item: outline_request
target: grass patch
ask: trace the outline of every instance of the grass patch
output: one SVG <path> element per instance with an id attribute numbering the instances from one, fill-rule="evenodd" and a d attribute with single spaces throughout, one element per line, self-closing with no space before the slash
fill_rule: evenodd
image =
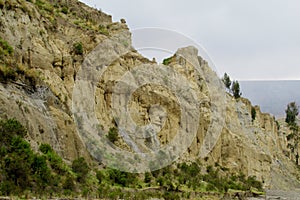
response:
<path id="1" fill-rule="evenodd" d="M 69 13 L 69 9 L 68 8 L 64 6 L 64 7 L 61 8 L 61 12 L 67 15 Z"/>
<path id="2" fill-rule="evenodd" d="M 7 56 L 11 56 L 12 55 L 14 51 L 12 47 L 9 45 L 7 41 L 5 41 L 1 36 L 0 38 L 0 58 L 2 59 Z"/>
<path id="3" fill-rule="evenodd" d="M 10 80 L 11 80 L 15 81 L 17 78 L 17 74 L 16 72 L 13 68 L 9 67 L 5 66 L 7 65 L 0 65 L 0 82 L 4 82 L 5 83 L 9 81 Z"/>
<path id="4" fill-rule="evenodd" d="M 109 32 L 106 26 L 102 25 L 99 25 L 98 33 L 99 31 L 99 33 L 104 35 L 109 36 Z"/>
<path id="5" fill-rule="evenodd" d="M 44 10 L 44 11 L 52 13 L 54 12 L 54 8 L 52 4 L 51 4 L 46 1 L 40 0 L 36 0 L 35 3 L 35 4 L 40 10 Z"/>
<path id="6" fill-rule="evenodd" d="M 4 83 L 8 83 L 9 81 L 13 81 L 20 80 L 26 85 L 34 89 L 37 84 L 42 81 L 42 79 L 40 75 L 40 73 L 33 69 L 29 69 L 29 68 L 22 65 L 13 66 L 5 64 L 0 65 L 0 82 Z"/>
<path id="7" fill-rule="evenodd" d="M 74 51 L 76 55 L 83 55 L 83 46 L 81 42 L 77 42 L 79 43 L 75 43 L 74 46 Z"/>
<path id="8" fill-rule="evenodd" d="M 171 62 L 173 57 L 170 57 L 165 59 L 164 58 L 163 63 L 165 65 L 169 65 Z"/>

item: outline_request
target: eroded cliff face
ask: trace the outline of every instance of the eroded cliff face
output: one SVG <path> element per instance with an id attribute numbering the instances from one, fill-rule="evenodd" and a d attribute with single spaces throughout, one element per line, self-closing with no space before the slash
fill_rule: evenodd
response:
<path id="1" fill-rule="evenodd" d="M 110 16 L 75 1 L 44 1 L 42 5 L 24 0 L 1 1 L 0 20 L 1 27 L 0 34 L 14 49 L 14 54 L 5 65 L 12 67 L 20 66 L 26 72 L 33 73 L 36 80 L 32 86 L 19 74 L 16 80 L 0 84 L 0 118 L 15 118 L 22 122 L 27 127 L 30 134 L 28 139 L 36 150 L 40 143 L 49 143 L 66 161 L 71 161 L 82 155 L 94 163 L 77 129 L 72 112 L 73 91 L 78 71 L 86 56 L 98 45 L 109 38 L 114 41 L 114 37 L 121 32 L 126 32 L 128 40 L 122 41 L 126 46 L 131 45 L 130 33 L 125 23 L 113 23 Z M 170 59 L 169 66 L 189 81 L 190 86 L 196 93 L 196 97 L 201 100 L 199 104 L 199 124 L 189 124 L 198 127 L 196 135 L 192 143 L 183 155 L 179 158 L 178 162 L 199 160 L 204 165 L 219 165 L 231 172 L 242 173 L 249 176 L 256 176 L 259 180 L 263 181 L 266 188 L 285 189 L 299 186 L 297 179 L 298 173 L 288 149 L 286 137 L 289 131 L 282 122 L 280 128 L 274 118 L 268 114 L 261 113 L 259 107 L 255 107 L 256 117 L 252 120 L 251 112 L 252 106 L 248 99 L 241 98 L 237 100 L 225 92 L 224 88 L 220 87 L 221 81 L 204 60 L 198 56 L 198 50 L 192 47 L 178 49 L 176 54 Z M 181 111 L 177 96 L 165 87 L 148 84 L 139 88 L 133 93 L 129 103 L 129 107 L 133 121 L 139 125 L 156 124 L 160 130 L 155 139 L 139 142 L 137 146 L 141 151 L 152 151 L 171 142 L 181 125 Z M 96 102 L 95 112 L 103 131 L 108 132 L 110 128 L 117 126 L 111 111 L 113 88 L 125 73 L 141 65 L 148 65 L 152 67 L 163 66 L 144 58 L 131 47 L 130 50 L 110 63 L 97 84 L 94 101 Z M 128 151 L 136 151 L 121 136 L 114 144 Z M 208 133 L 215 140 L 204 143 Z M 112 52 L 108 50 L 104 52 L 104 57 L 109 57 Z M 117 52 L 122 51 L 116 47 L 112 51 Z M 78 47 L 79 43 L 82 47 L 82 51 Z M 67 7 L 67 12 L 61 11 Z"/>
<path id="2" fill-rule="evenodd" d="M 20 75 L 16 81 L 5 84 L 1 84 L 1 101 L 0 116 L 8 118 L 15 117 L 26 125 L 30 134 L 29 139 L 36 149 L 39 143 L 48 143 L 66 159 L 71 160 L 81 155 L 88 158 L 89 156 L 77 133 L 71 112 L 73 86 L 76 78 L 76 72 L 80 66 L 86 53 L 90 51 L 102 40 L 106 38 L 108 34 L 118 30 L 127 29 L 126 25 L 119 23 L 112 23 L 110 16 L 89 7 L 77 1 L 44 1 L 7 0 L 1 1 L 0 20 L 1 27 L 0 36 L 6 40 L 14 49 L 14 55 L 6 60 L 2 65 L 7 65 L 13 68 L 22 69 L 23 73 L 30 73 L 35 81 L 33 85 Z M 82 46 L 82 52 L 76 52 L 76 45 Z M 61 12 L 66 7 L 67 11 Z"/>

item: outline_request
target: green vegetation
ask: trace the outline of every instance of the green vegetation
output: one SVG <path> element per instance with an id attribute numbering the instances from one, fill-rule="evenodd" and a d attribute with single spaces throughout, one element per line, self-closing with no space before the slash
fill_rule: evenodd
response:
<path id="1" fill-rule="evenodd" d="M 17 76 L 17 74 L 15 70 L 13 68 L 5 66 L 6 65 L 0 65 L 0 82 L 5 82 L 5 83 L 9 80 L 14 80 L 12 81 L 16 80 Z"/>
<path id="2" fill-rule="evenodd" d="M 202 169 L 200 165 L 196 163 L 187 164 L 183 163 L 176 166 L 170 166 L 156 171 L 144 173 L 143 176 L 136 174 L 132 174 L 112 169 L 105 169 L 97 172 L 97 177 L 100 184 L 99 192 L 101 193 L 100 198 L 124 198 L 124 195 L 132 198 L 134 196 L 139 199 L 143 197 L 146 198 L 159 198 L 174 199 L 189 198 L 191 192 L 203 193 L 208 192 L 212 192 L 216 194 L 222 194 L 230 190 L 249 191 L 255 188 L 256 191 L 261 192 L 262 190 L 262 186 L 261 182 L 257 181 L 255 177 L 250 177 L 246 178 L 246 176 L 242 174 L 226 176 L 222 176 L 219 169 L 214 168 L 210 166 L 206 168 L 207 173 L 203 174 L 201 173 Z M 130 188 L 142 189 L 137 191 L 133 194 L 127 193 Z"/>
<path id="3" fill-rule="evenodd" d="M 287 105 L 287 108 L 285 112 L 286 112 L 286 120 L 285 118 L 286 123 L 287 123 L 291 126 L 296 125 L 296 119 L 299 113 L 299 108 L 296 103 L 297 102 L 292 102 Z"/>
<path id="4" fill-rule="evenodd" d="M 109 140 L 109 141 L 113 143 L 118 140 L 118 130 L 115 128 L 110 128 L 109 132 L 108 133 L 107 137 Z"/>
<path id="5" fill-rule="evenodd" d="M 161 181 L 165 186 L 170 187 L 174 189 L 187 188 L 194 191 L 198 191 L 202 192 L 209 191 L 222 192 L 220 193 L 226 192 L 230 189 L 246 191 L 246 190 L 250 190 L 251 187 L 257 188 L 258 190 L 262 190 L 262 184 L 253 177 L 246 178 L 243 174 L 238 175 L 234 175 L 222 176 L 220 172 L 223 170 L 217 165 L 217 167 L 208 166 L 206 169 L 207 174 L 201 174 L 201 166 L 196 163 L 192 163 L 189 165 L 185 163 L 181 164 L 178 164 L 177 169 L 172 171 L 174 173 L 165 173 L 165 176 L 161 173 L 160 177 L 163 177 L 163 181 Z M 174 174 L 174 177 L 170 176 L 170 174 Z"/>
<path id="6" fill-rule="evenodd" d="M 15 63 L 12 58 L 13 52 L 14 52 L 13 48 L 9 45 L 7 41 L 0 37 L 0 82 L 5 83 L 9 81 L 16 81 L 14 80 L 20 79 L 30 86 L 35 86 L 36 82 L 40 79 L 38 74 L 32 69 L 30 69 L 20 64 L 20 65 L 15 64 Z"/>
<path id="7" fill-rule="evenodd" d="M 232 83 L 231 90 L 233 94 L 233 96 L 237 99 L 241 97 L 242 93 L 240 91 L 240 86 L 238 81 L 233 81 Z"/>
<path id="8" fill-rule="evenodd" d="M 137 179 L 137 174 L 127 173 L 129 172 L 124 172 L 114 169 L 108 169 L 107 183 L 108 182 L 112 183 L 111 184 L 111 185 L 115 185 L 125 187 L 134 187 L 136 183 Z"/>
<path id="9" fill-rule="evenodd" d="M 48 19 L 50 23 L 51 21 L 52 26 L 47 27 L 52 31 L 56 31 L 58 25 L 57 24 L 57 20 L 60 18 L 65 18 L 62 14 L 68 15 L 68 19 L 69 17 L 73 23 L 81 28 L 81 29 L 86 30 L 91 30 L 107 36 L 109 35 L 108 27 L 107 26 L 99 25 L 99 21 L 95 20 L 92 15 L 82 12 L 75 7 L 76 5 L 68 1 L 59 1 L 39 0 L 27 0 L 27 1 L 35 4 L 35 5 L 38 9 L 42 17 Z M 27 12 L 31 14 L 28 15 L 33 15 L 33 13 L 30 13 L 29 9 L 27 7 L 23 2 L 22 9 Z M 1 0 L 0 1 L 0 8 L 1 6 Z"/>
<path id="10" fill-rule="evenodd" d="M 87 177 L 89 171 L 86 163 L 83 158 L 73 161 L 72 169 L 64 163 L 61 157 L 47 144 L 41 144 L 39 148 L 40 153 L 33 152 L 28 142 L 24 138 L 28 132 L 26 130 L 16 119 L 0 120 L 0 195 L 15 195 L 19 196 L 25 194 L 31 193 L 31 195 L 50 196 L 48 195 L 55 194 L 61 197 L 64 193 L 66 188 L 73 192 L 79 191 L 80 184 L 86 185 L 86 179 L 82 179 Z M 76 182 L 75 176 L 79 180 Z M 77 166 L 79 162 L 81 166 Z"/>
<path id="11" fill-rule="evenodd" d="M 288 123 L 289 127 L 292 132 L 291 134 L 287 135 L 287 139 L 289 142 L 288 147 L 295 156 L 295 161 L 296 165 L 299 165 L 299 156 L 298 147 L 300 139 L 299 130 L 300 130 L 299 126 L 297 122 L 297 118 L 299 113 L 299 109 L 298 105 L 294 102 L 292 102 L 287 105 L 286 113 L 286 117 L 285 122 Z"/>
<path id="12" fill-rule="evenodd" d="M 256 111 L 255 107 L 252 106 L 251 109 L 251 113 L 252 123 L 256 118 Z"/>
<path id="13" fill-rule="evenodd" d="M 100 33 L 107 36 L 109 35 L 109 32 L 106 26 L 100 24 L 99 27 L 99 31 L 98 29 L 99 33 Z"/>
<path id="14" fill-rule="evenodd" d="M 52 4 L 47 1 L 41 0 L 36 0 L 35 3 L 36 6 L 41 10 L 48 11 L 46 12 L 54 13 L 54 8 Z"/>
<path id="15" fill-rule="evenodd" d="M 41 10 L 48 11 L 46 12 L 54 13 L 54 8 L 52 4 L 47 1 L 41 0 L 36 0 L 35 3 L 36 6 Z"/>
<path id="16" fill-rule="evenodd" d="M 0 189 L 0 195 L 10 195 L 12 192 L 17 194 L 31 187 L 31 188 L 36 187 L 37 189 L 40 185 L 33 186 L 31 179 L 40 184 L 41 179 L 45 176 L 43 169 L 43 167 L 39 161 L 38 155 L 34 154 L 30 147 L 29 143 L 22 138 L 26 135 L 26 129 L 17 121 L 13 119 L 10 119 L 6 121 L 0 120 L 0 170 L 1 174 Z"/>
<path id="17" fill-rule="evenodd" d="M 74 51 L 76 55 L 83 55 L 83 46 L 81 42 L 77 42 L 79 43 L 75 43 L 74 46 Z"/>
<path id="18" fill-rule="evenodd" d="M 226 73 L 225 73 L 222 79 L 222 83 L 223 82 L 225 86 L 228 91 L 228 92 L 232 93 L 233 96 L 237 99 L 241 97 L 242 93 L 240 91 L 240 86 L 238 81 L 231 81 L 231 80 L 228 74 Z"/>
<path id="19" fill-rule="evenodd" d="M 165 59 L 164 58 L 163 63 L 165 65 L 169 65 L 171 62 L 173 57 L 170 57 Z"/>
<path id="20" fill-rule="evenodd" d="M 37 82 L 41 81 L 40 74 L 36 71 L 34 69 L 30 69 L 22 65 L 12 66 L 12 65 L 8 63 L 9 64 L 0 64 L 0 82 L 5 83 L 12 81 L 20 80 L 29 87 L 34 88 Z"/>
<path id="21" fill-rule="evenodd" d="M 66 6 L 65 6 L 61 8 L 61 12 L 65 14 L 68 14 L 69 10 Z"/>
<path id="22" fill-rule="evenodd" d="M 29 144 L 24 138 L 27 134 L 26 130 L 16 119 L 0 120 L 0 195 L 33 196 L 43 197 L 56 196 L 75 196 L 80 195 L 86 197 L 103 198 L 107 199 L 128 198 L 142 199 L 149 198 L 159 198 L 172 199 L 189 198 L 191 192 L 196 192 L 200 194 L 204 192 L 213 192 L 217 194 L 222 194 L 230 190 L 234 190 L 249 191 L 255 189 L 255 191 L 262 191 L 262 184 L 253 177 L 246 178 L 243 174 L 233 175 L 224 175 L 225 170 L 217 164 L 213 167 L 210 166 L 206 168 L 206 173 L 203 174 L 203 168 L 200 164 L 195 162 L 189 164 L 185 163 L 174 165 L 155 171 L 142 174 L 134 174 L 117 170 L 116 169 L 104 168 L 100 170 L 92 169 L 85 160 L 81 157 L 73 161 L 71 166 L 68 166 L 49 144 L 41 144 L 37 153 L 32 151 Z M 114 132 L 117 130 L 111 129 L 110 132 Z M 136 188 L 135 192 L 131 191 Z"/>
<path id="23" fill-rule="evenodd" d="M 225 73 L 222 79 L 223 82 L 225 86 L 229 91 L 232 83 L 230 78 L 227 73 Z"/>
<path id="24" fill-rule="evenodd" d="M 81 157 L 73 161 L 72 165 L 72 169 L 77 175 L 77 181 L 81 183 L 84 183 L 86 180 L 88 174 L 90 170 L 88 165 L 83 157 Z"/>
<path id="25" fill-rule="evenodd" d="M 0 60 L 2 60 L 5 58 L 3 57 L 10 56 L 13 54 L 13 48 L 9 45 L 7 41 L 6 41 L 2 38 L 0 36 Z"/>
<path id="26" fill-rule="evenodd" d="M 91 30 L 97 32 L 106 36 L 109 36 L 109 31 L 108 26 L 102 24 L 98 24 L 90 20 L 82 19 L 78 19 L 73 22 L 75 25 L 80 27 L 81 29 L 86 30 Z"/>

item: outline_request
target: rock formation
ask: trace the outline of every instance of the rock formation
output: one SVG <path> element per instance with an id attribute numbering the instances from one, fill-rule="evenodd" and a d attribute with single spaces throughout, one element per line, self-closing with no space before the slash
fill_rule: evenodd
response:
<path id="1" fill-rule="evenodd" d="M 109 15 L 74 0 L 65 1 L 61 0 L 43 1 L 7 0 L 0 0 L 0 37 L 7 41 L 14 49 L 14 53 L 6 62 L 2 61 L 1 65 L 10 67 L 18 72 L 17 68 L 34 75 L 35 83 L 31 84 L 19 74 L 17 79 L 0 84 L 0 118 L 16 118 L 26 126 L 30 134 L 27 139 L 36 150 L 39 143 L 48 143 L 67 161 L 71 161 L 82 155 L 91 162 L 97 162 L 90 154 L 90 150 L 78 130 L 78 125 L 74 119 L 73 112 L 74 85 L 79 78 L 88 78 L 79 74 L 82 64 L 98 45 L 108 40 L 120 43 L 126 48 L 126 52 L 121 55 L 122 48 L 117 46 L 103 50 L 103 58 L 107 58 L 106 68 L 101 77 L 96 78 L 94 100 L 96 117 L 105 133 L 118 124 L 112 112 L 114 88 L 123 75 L 141 65 L 147 65 L 155 73 L 155 68 L 164 67 L 143 57 L 131 47 L 131 36 L 124 19 L 121 23 L 114 23 Z M 261 112 L 258 106 L 255 107 L 257 117 L 252 121 L 251 112 L 252 106 L 249 100 L 242 98 L 236 100 L 221 87 L 221 82 L 217 76 L 209 67 L 206 61 L 199 57 L 197 49 L 189 47 L 179 49 L 171 59 L 168 67 L 173 70 L 189 82 L 190 87 L 195 91 L 195 95 L 199 100 L 199 120 L 189 126 L 197 128 L 195 137 L 188 149 L 179 157 L 178 162 L 200 159 L 203 165 L 219 165 L 231 172 L 242 173 L 249 176 L 255 176 L 264 183 L 265 188 L 288 189 L 299 186 L 297 168 L 293 162 L 286 137 L 289 131 L 282 122 L 280 128 L 272 116 Z M 151 137 L 148 141 L 134 141 L 140 151 L 150 152 L 161 146 L 168 144 L 174 139 L 181 126 L 181 106 L 176 95 L 165 87 L 151 84 L 144 84 L 132 93 L 128 106 L 130 110 L 130 116 L 135 123 L 142 126 L 152 123 L 155 130 L 160 130 L 155 137 Z M 130 152 L 137 150 L 121 135 L 116 143 L 118 147 Z M 126 34 L 123 41 L 118 41 L 117 34 Z M 115 58 L 112 62 L 108 62 L 108 58 Z M 213 140 L 206 140 L 208 134 Z M 169 76 L 166 81 L 172 80 Z"/>

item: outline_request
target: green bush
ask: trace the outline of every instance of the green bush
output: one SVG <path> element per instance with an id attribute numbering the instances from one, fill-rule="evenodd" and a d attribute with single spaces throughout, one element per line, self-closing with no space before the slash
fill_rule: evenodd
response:
<path id="1" fill-rule="evenodd" d="M 95 171 L 97 180 L 89 178 L 90 169 L 84 158 L 78 158 L 72 162 L 72 168 L 68 167 L 52 148 L 47 144 L 41 144 L 39 148 L 41 153 L 34 153 L 30 147 L 30 144 L 23 139 L 27 132 L 25 128 L 14 118 L 9 120 L 0 120 L 0 127 L 0 195 L 15 195 L 19 196 L 23 194 L 27 191 L 31 191 L 36 194 L 43 194 L 50 195 L 52 191 L 56 196 L 63 195 L 70 196 L 76 194 L 79 190 L 87 198 L 95 188 L 98 188 L 98 197 L 106 199 L 111 198 L 139 199 L 154 198 L 177 199 L 180 193 L 177 192 L 180 187 L 186 188 L 190 191 L 199 191 L 226 192 L 231 189 L 235 190 L 248 191 L 255 188 L 262 192 L 262 183 L 258 181 L 253 176 L 247 177 L 243 174 L 236 175 L 232 175 L 222 172 L 222 166 L 218 164 L 206 167 L 206 173 L 202 174 L 201 165 L 196 162 L 192 163 L 184 163 L 151 172 L 144 173 L 144 176 L 120 171 L 115 169 L 107 169 Z M 143 190 L 133 193 L 121 187 L 126 187 L 143 188 L 143 186 L 150 187 L 161 186 L 162 190 L 158 191 L 147 191 Z M 186 195 L 183 191 L 182 195 Z"/>
<path id="2" fill-rule="evenodd" d="M 297 102 L 292 102 L 287 105 L 287 109 L 285 110 L 286 114 L 286 117 L 285 122 L 289 124 L 289 126 L 292 126 L 297 125 L 296 122 L 296 120 L 299 114 L 299 108 L 297 104 L 295 103 Z"/>
<path id="3" fill-rule="evenodd" d="M 39 149 L 43 154 L 34 153 L 31 148 L 29 143 L 23 138 L 27 133 L 26 129 L 15 119 L 11 119 L 7 120 L 0 120 L 0 196 L 3 195 L 9 196 L 10 195 L 22 196 L 30 191 L 34 194 L 50 196 L 54 194 L 58 196 L 66 194 L 70 196 L 76 193 L 75 177 L 77 177 L 80 186 L 93 187 L 84 181 L 86 176 L 89 172 L 87 164 L 83 158 L 80 158 L 74 161 L 72 165 L 72 169 L 75 174 L 72 173 L 70 168 L 65 164 L 60 156 L 47 144 L 41 144 Z"/>
<path id="4" fill-rule="evenodd" d="M 68 14 L 69 10 L 67 7 L 62 7 L 61 12 L 65 14 Z"/>
<path id="5" fill-rule="evenodd" d="M 75 185 L 74 181 L 75 181 L 73 177 L 70 175 L 68 175 L 65 180 L 63 184 L 63 189 L 71 191 L 75 190 Z"/>
<path id="6" fill-rule="evenodd" d="M 60 156 L 55 152 L 49 144 L 42 144 L 39 146 L 39 150 L 44 154 L 44 156 L 49 163 L 50 166 L 52 170 L 59 174 L 60 176 L 66 174 L 67 170 L 67 167 Z"/>
<path id="7" fill-rule="evenodd" d="M 158 177 L 156 181 L 159 185 L 159 186 L 163 186 L 165 183 L 165 179 L 164 178 L 160 176 L 161 177 Z"/>
<path id="8" fill-rule="evenodd" d="M 135 184 L 137 179 L 136 174 L 134 174 L 117 170 L 118 169 L 109 169 L 108 171 L 110 182 L 114 185 L 119 185 L 124 187 L 128 187 Z"/>
<path id="9" fill-rule="evenodd" d="M 163 64 L 165 65 L 169 65 L 171 62 L 173 57 L 169 57 L 171 58 L 167 58 L 163 60 Z"/>
<path id="10" fill-rule="evenodd" d="M 10 119 L 5 121 L 1 120 L 0 123 L 0 142 L 1 152 L 6 154 L 1 155 L 0 160 L 0 168 L 2 180 L 6 180 L 0 183 L 0 194 L 8 195 L 12 193 L 18 193 L 27 189 L 32 186 L 31 181 L 34 172 L 31 168 L 32 162 L 34 159 L 34 154 L 30 147 L 30 144 L 22 138 L 26 135 L 26 130 L 16 119 Z"/>
<path id="11" fill-rule="evenodd" d="M 40 151 L 44 154 L 50 153 L 54 151 L 53 150 L 52 147 L 48 144 L 41 144 L 39 148 Z"/>
<path id="12" fill-rule="evenodd" d="M 103 172 L 98 170 L 96 173 L 96 177 L 98 181 L 98 183 L 100 183 L 101 184 L 105 179 L 106 178 Z"/>
<path id="13" fill-rule="evenodd" d="M 35 2 L 35 6 L 36 4 L 39 8 L 43 8 L 41 7 L 45 4 L 44 1 L 40 0 L 36 0 Z"/>
<path id="14" fill-rule="evenodd" d="M 256 109 L 253 107 L 251 107 L 251 111 L 252 123 L 256 118 Z"/>
<path id="15" fill-rule="evenodd" d="M 117 128 L 110 128 L 110 129 L 107 136 L 108 140 L 113 143 L 117 141 L 118 139 L 118 132 Z"/>
<path id="16" fill-rule="evenodd" d="M 0 81 L 2 82 L 6 82 L 10 80 L 15 81 L 17 78 L 17 74 L 13 68 L 5 66 L 0 66 Z"/>
<path id="17" fill-rule="evenodd" d="M 165 192 L 164 191 L 163 198 L 166 200 L 173 200 L 180 199 L 180 197 L 177 193 L 171 192 L 167 192 L 169 191 Z"/>
<path id="18" fill-rule="evenodd" d="M 5 41 L 1 36 L 0 39 L 0 58 L 3 58 L 4 56 L 8 56 L 13 54 L 13 48 L 9 45 L 7 41 Z"/>
<path id="19" fill-rule="evenodd" d="M 72 165 L 72 169 L 74 173 L 75 172 L 77 176 L 77 181 L 81 183 L 84 183 L 86 179 L 87 175 L 88 174 L 90 170 L 88 165 L 84 158 L 82 157 L 79 158 L 73 161 Z"/>
<path id="20" fill-rule="evenodd" d="M 50 165 L 53 170 L 60 175 L 62 175 L 66 172 L 65 165 L 63 162 L 62 158 L 58 155 L 57 156 L 56 152 L 52 151 L 53 152 L 48 152 L 47 155 L 46 155 Z"/>
<path id="21" fill-rule="evenodd" d="M 38 186 L 38 188 L 44 188 L 48 185 L 52 185 L 53 183 L 53 177 L 52 177 L 50 168 L 48 167 L 46 158 L 43 156 L 35 155 L 33 161 L 31 165 L 31 169 L 34 171 L 34 175 L 36 179 L 36 183 Z"/>
<path id="22" fill-rule="evenodd" d="M 7 144 L 6 142 L 10 143 L 13 137 L 18 136 L 23 137 L 25 136 L 27 132 L 25 128 L 25 127 L 21 126 L 23 125 L 15 119 L 9 119 L 5 121 L 4 120 L 0 120 L 0 129 L 1 143 Z"/>
<path id="23" fill-rule="evenodd" d="M 248 177 L 245 183 L 246 190 L 250 190 L 252 187 L 257 189 L 261 191 L 262 191 L 262 183 L 259 181 L 257 181 L 255 176 L 251 176 L 249 177 Z"/>
<path id="24" fill-rule="evenodd" d="M 81 42 L 74 44 L 74 51 L 76 55 L 83 55 L 83 46 Z"/>
<path id="25" fill-rule="evenodd" d="M 229 91 L 230 89 L 231 83 L 232 83 L 230 78 L 228 74 L 226 73 L 225 73 L 222 79 L 223 82 L 225 86 Z"/>
<path id="26" fill-rule="evenodd" d="M 146 172 L 144 176 L 144 182 L 146 183 L 150 183 L 152 178 L 152 177 L 150 172 Z"/>
<path id="27" fill-rule="evenodd" d="M 240 85 L 238 81 L 233 81 L 231 86 L 231 90 L 233 94 L 233 96 L 237 99 L 241 97 L 242 93 L 240 91 Z"/>

